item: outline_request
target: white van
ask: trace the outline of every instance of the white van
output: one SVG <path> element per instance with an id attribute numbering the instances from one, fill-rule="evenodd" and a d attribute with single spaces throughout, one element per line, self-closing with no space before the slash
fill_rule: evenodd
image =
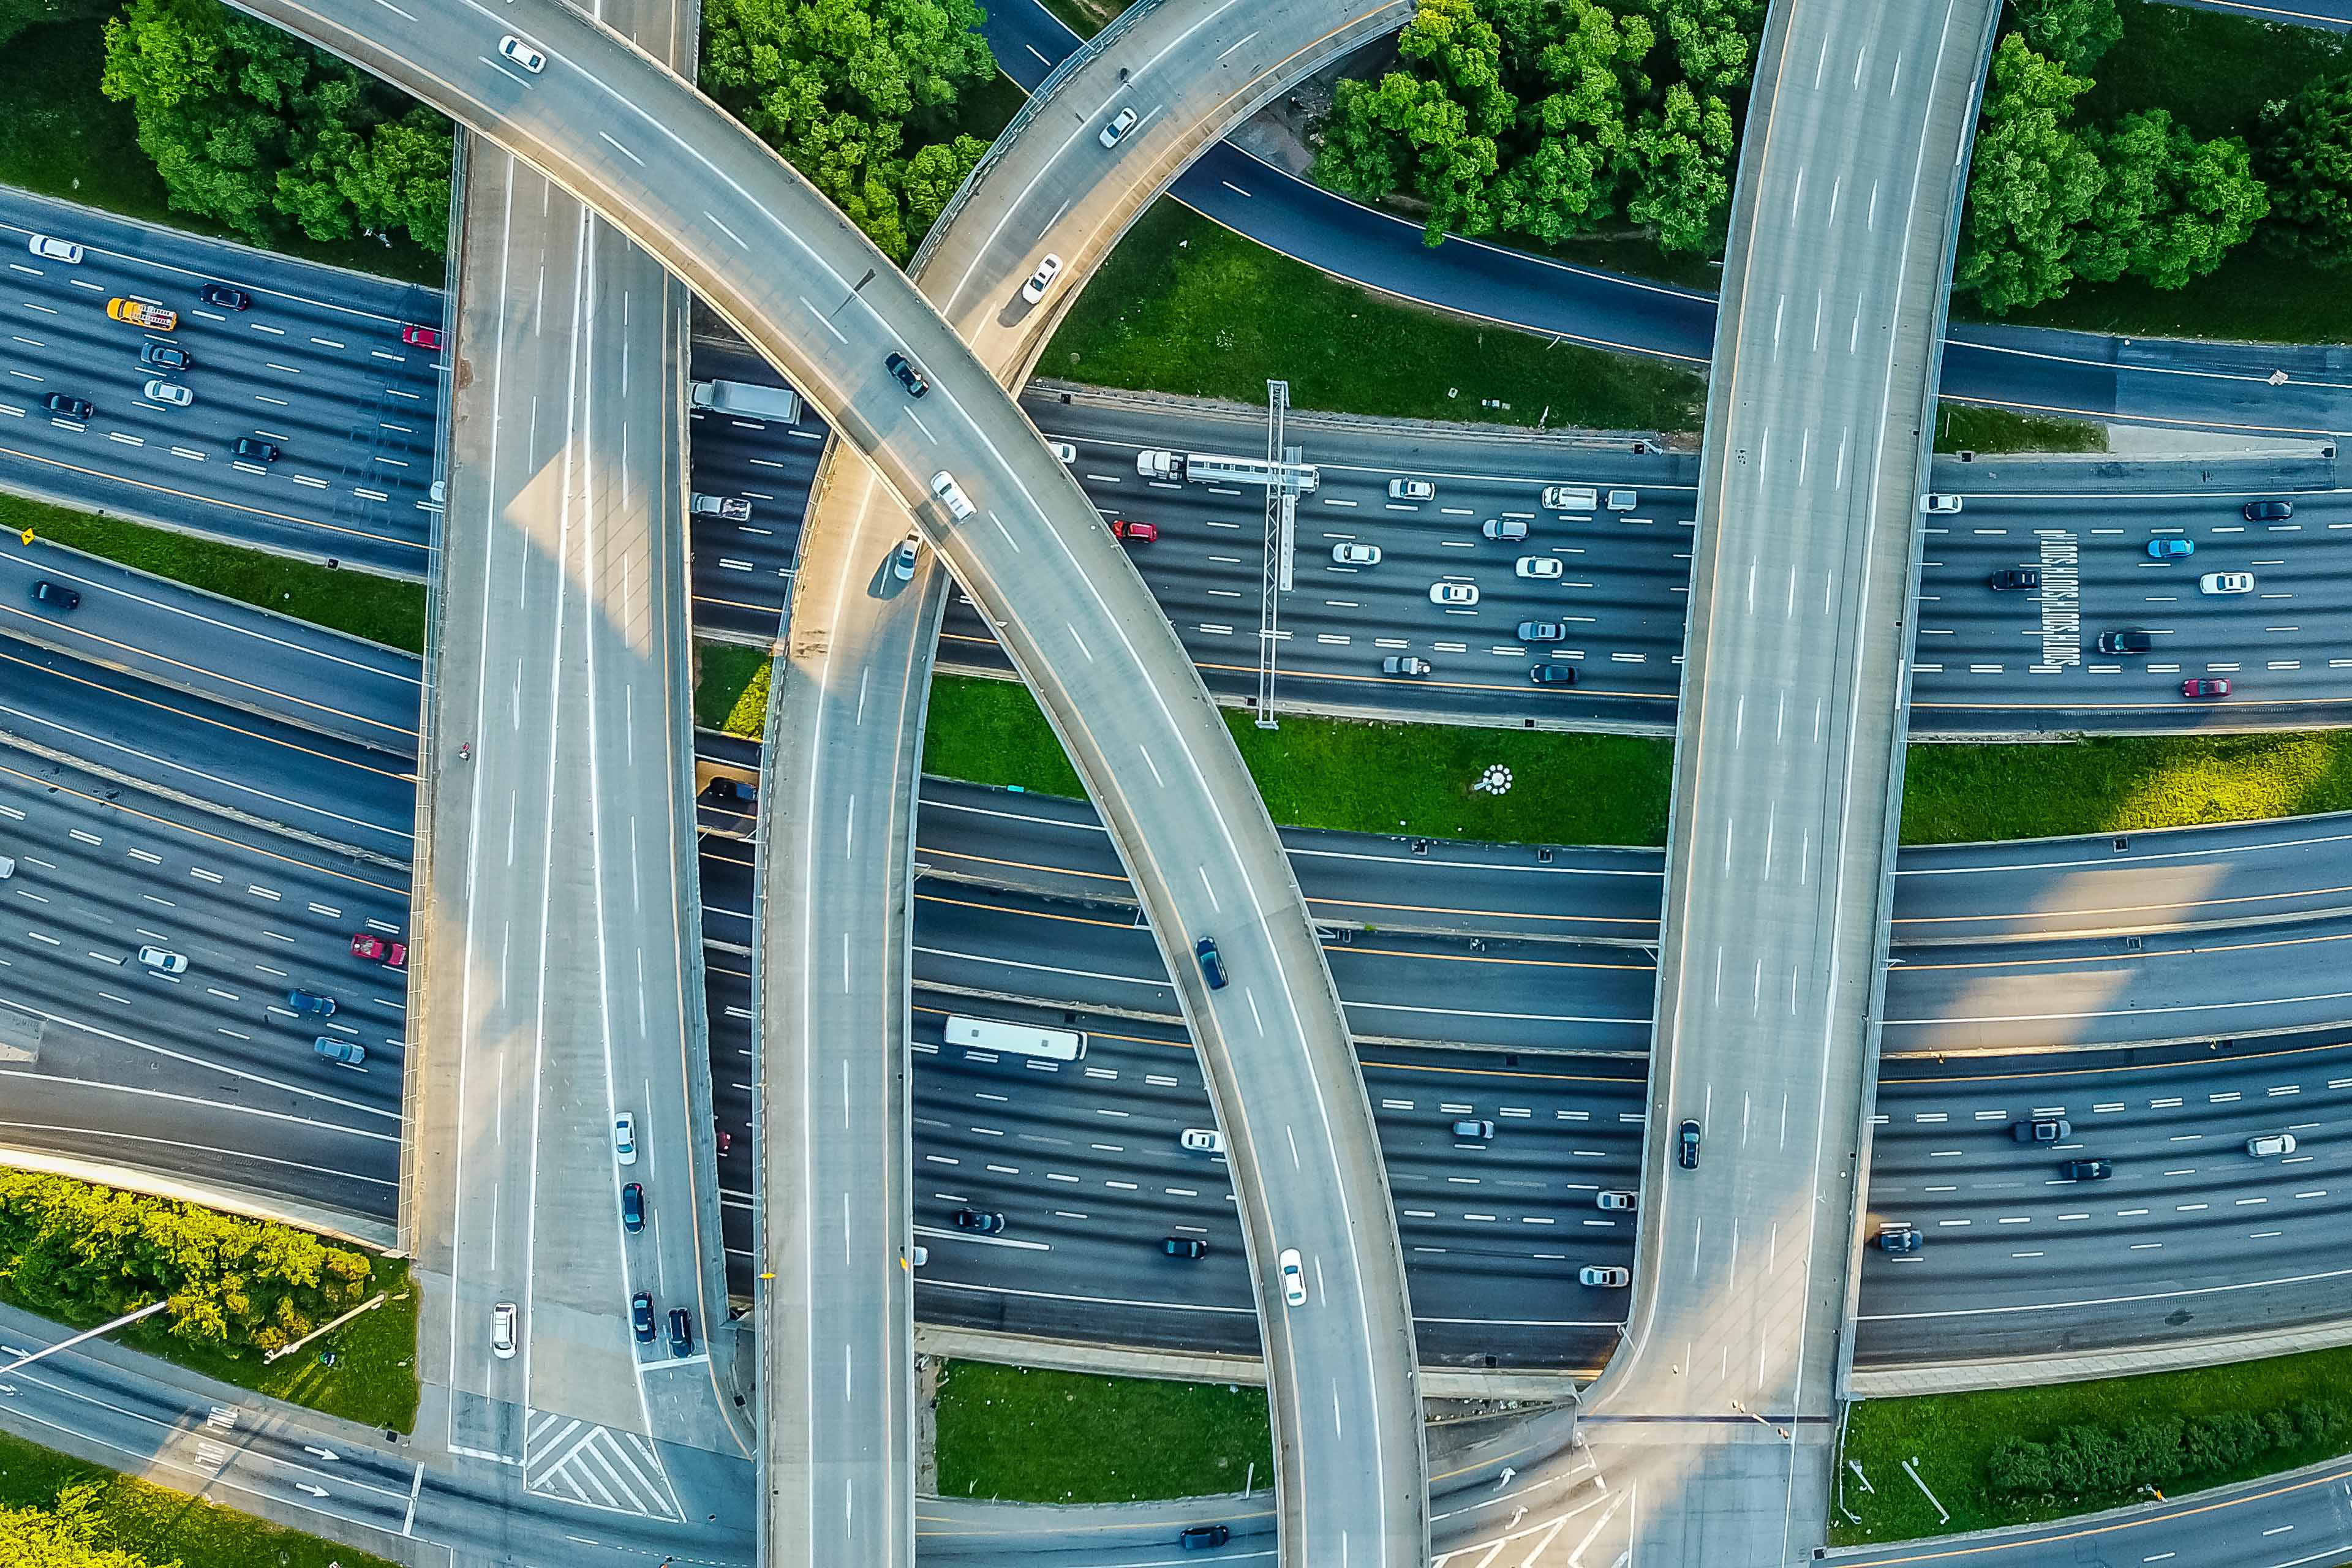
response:
<path id="1" fill-rule="evenodd" d="M 1598 492 L 1591 487 L 1555 485 L 1547 487 L 1541 492 L 1541 504 L 1550 510 L 1574 512 L 1579 511 L 1589 512 L 1595 510 L 1599 502 Z"/>
<path id="2" fill-rule="evenodd" d="M 6 880 L 14 876 L 16 868 L 16 862 L 13 858 L 0 855 L 0 880 Z"/>

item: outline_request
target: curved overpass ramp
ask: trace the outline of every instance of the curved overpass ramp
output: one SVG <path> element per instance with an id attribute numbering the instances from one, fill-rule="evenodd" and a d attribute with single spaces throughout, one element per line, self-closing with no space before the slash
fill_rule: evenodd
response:
<path id="1" fill-rule="evenodd" d="M 804 526 L 792 605 L 776 649 L 759 910 L 763 1253 L 789 1311 L 771 1314 L 763 1358 L 771 1482 L 761 1527 L 763 1563 L 908 1564 L 915 1545 L 908 1408 L 911 1405 L 911 1248 L 986 1246 L 943 1226 L 955 1182 L 936 1167 L 913 1166 L 908 1134 L 908 872 L 922 727 L 948 575 L 929 554 L 897 592 L 871 592 L 875 569 L 914 523 L 904 503 L 855 451 L 838 444 L 825 458 Z M 1084 281 L 1150 199 L 1235 120 L 1336 53 L 1398 25 L 1409 0 L 1149 0 L 1131 8 L 1043 84 L 936 225 L 910 269 L 918 286 L 1003 385 L 1017 387 Z M 1364 1432 L 1307 1415 L 1330 1402 L 1320 1393 L 1275 1400 L 1281 1497 L 1297 1498 L 1298 1479 L 1353 1465 Z M 1295 1331 L 1326 1342 L 1307 1362 L 1346 1354 L 1358 1325 L 1309 1314 Z M 1394 1247 L 1384 1186 L 1361 1200 L 1363 1245 Z M 1019 288 L 1045 254 L 1060 256 L 1063 274 L 1040 307 L 1021 300 Z M 1420 1477 L 1417 1402 L 1400 1408 L 1394 1459 Z M 1135 106 L 1141 122 L 1114 151 L 1099 145 L 1098 126 L 1122 102 Z M 819 1267 L 794 1237 L 839 1235 L 841 1267 Z M 1263 1272 L 1284 1231 L 1244 1231 Z M 1375 1341 L 1410 1330 L 1401 1297 L 1395 1320 L 1376 1322 Z M 1292 1538 L 1322 1532 L 1305 1513 L 1290 1520 Z M 1254 1133 L 1228 1114 L 1225 1128 L 1237 1149 Z M 1305 1388 L 1295 1355 L 1286 1364 L 1291 1388 Z M 1419 1560 L 1412 1527 L 1398 1547 Z"/>
<path id="2" fill-rule="evenodd" d="M 1286 1433 L 1319 1424 L 1316 1440 L 1286 1444 L 1282 1499 L 1284 1550 L 1290 1562 L 1418 1563 L 1428 1529 L 1408 1308 L 1378 1144 L 1333 988 L 1281 848 L 1231 739 L 1155 604 L 1072 479 L 981 363 L 895 268 L 801 178 L 691 87 L 589 17 L 550 1 L 415 0 L 328 9 L 291 0 L 243 0 L 239 7 L 353 61 L 502 144 L 620 228 L 681 278 L 810 396 L 902 503 L 919 500 L 924 530 L 999 631 L 1105 815 L 1166 950 L 1229 1138 Z M 1306 1259 L 1307 1305 L 1286 1311 L 1269 1253 L 1296 1247 Z M 933 395 L 915 405 L 883 369 L 885 354 L 902 348 L 929 371 Z M 1213 994 L 1189 952 L 1195 935 L 1217 939 L 1232 984 Z M 956 475 L 971 506 L 961 518 L 927 498 L 936 472 Z M 517 34 L 546 58 L 538 73 L 500 58 L 500 37 Z"/>

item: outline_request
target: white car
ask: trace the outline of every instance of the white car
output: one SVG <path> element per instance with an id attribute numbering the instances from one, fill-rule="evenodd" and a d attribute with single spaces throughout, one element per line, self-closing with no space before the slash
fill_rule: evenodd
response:
<path id="1" fill-rule="evenodd" d="M 1047 444 L 1050 450 L 1055 458 L 1066 466 L 1075 464 L 1077 458 L 1077 451 L 1074 445 L 1065 442 L 1052 441 Z"/>
<path id="2" fill-rule="evenodd" d="M 2255 579 L 2253 574 L 2242 572 L 2222 572 L 2204 574 L 2199 580 L 2200 593 L 2210 595 L 2233 595 L 2250 593 L 2255 588 Z"/>
<path id="3" fill-rule="evenodd" d="M 1389 481 L 1387 492 L 1391 500 L 1423 501 L 1434 499 L 1434 484 L 1423 479 L 1397 478 Z"/>
<path id="4" fill-rule="evenodd" d="M 1138 122 L 1139 115 L 1131 106 L 1120 108 L 1097 136 L 1100 145 L 1108 149 L 1116 147 L 1125 135 Z"/>
<path id="5" fill-rule="evenodd" d="M 1180 1134 L 1180 1147 L 1186 1152 L 1213 1154 L 1225 1153 L 1225 1144 L 1222 1132 L 1215 1129 L 1186 1129 Z"/>
<path id="6" fill-rule="evenodd" d="M 691 496 L 690 510 L 697 516 L 719 516 L 726 521 L 749 521 L 752 514 L 751 503 L 748 499 L 738 496 L 723 497 L 697 493 Z"/>
<path id="7" fill-rule="evenodd" d="M 184 955 L 154 946 L 142 946 L 136 958 L 140 963 L 161 973 L 176 975 L 184 973 L 188 967 L 188 960 Z"/>
<path id="8" fill-rule="evenodd" d="M 1630 1271 L 1622 1267 L 1586 1266 L 1580 1269 L 1579 1278 L 1581 1284 L 1590 1287 L 1622 1289 L 1630 1285 Z"/>
<path id="9" fill-rule="evenodd" d="M 615 1114 L 613 1125 L 613 1141 L 616 1162 L 623 1166 L 630 1166 L 637 1163 L 638 1152 L 635 1135 L 634 1113 L 623 1111 Z"/>
<path id="10" fill-rule="evenodd" d="M 1956 494 L 1929 492 L 1923 497 L 1921 509 L 1924 513 L 1934 515 L 1959 513 L 1962 510 L 1962 498 Z"/>
<path id="11" fill-rule="evenodd" d="M 1448 581 L 1433 584 L 1429 592 L 1430 602 L 1442 606 L 1475 606 L 1479 602 L 1479 589 L 1473 584 Z"/>
<path id="12" fill-rule="evenodd" d="M 1346 566 L 1370 566 L 1378 564 L 1382 558 L 1382 552 L 1378 546 L 1354 542 L 1345 542 L 1332 546 L 1331 558 L 1335 563 Z"/>
<path id="13" fill-rule="evenodd" d="M 501 56 L 529 73 L 537 74 L 542 71 L 546 61 L 542 53 L 511 34 L 502 36 L 499 45 L 499 51 Z"/>
<path id="14" fill-rule="evenodd" d="M 1552 580 L 1559 578 L 1564 574 L 1565 563 L 1558 558 L 1548 556 L 1523 556 L 1517 560 L 1515 569 L 1517 575 L 1524 579 L 1541 580 Z"/>
<path id="15" fill-rule="evenodd" d="M 2273 1157 L 2293 1154 L 2297 1150 L 2297 1142 L 2292 1133 L 2259 1135 L 2249 1139 L 2246 1146 L 2248 1154 L 2257 1157 Z"/>
<path id="16" fill-rule="evenodd" d="M 84 247 L 79 244 L 49 237 L 36 234 L 30 237 L 29 253 L 37 258 L 70 265 L 79 265 L 84 258 Z"/>
<path id="17" fill-rule="evenodd" d="M 1514 542 L 1525 539 L 1528 531 L 1528 524 L 1524 520 L 1513 518 L 1493 518 L 1486 521 L 1482 525 L 1482 533 L 1489 540 L 1503 542 Z"/>
<path id="18" fill-rule="evenodd" d="M 1026 302 L 1033 305 L 1040 303 L 1063 268 L 1063 260 L 1057 254 L 1048 253 L 1042 258 L 1036 268 L 1022 287 L 1021 297 Z"/>
<path id="19" fill-rule="evenodd" d="M 185 407 L 193 403 L 193 392 L 188 386 L 157 378 L 146 380 L 142 388 L 142 395 L 154 402 L 172 406 Z"/>
<path id="20" fill-rule="evenodd" d="M 891 563 L 892 573 L 899 582 L 911 582 L 922 543 L 919 532 L 910 531 L 893 553 Z"/>
<path id="21" fill-rule="evenodd" d="M 1638 492 L 1630 489 L 1612 489 L 1606 494 L 1606 510 L 1612 512 L 1629 512 L 1634 510 L 1638 504 Z"/>
<path id="22" fill-rule="evenodd" d="M 950 471 L 940 470 L 933 476 L 930 488 L 932 493 L 958 521 L 972 516 L 975 508 Z"/>
<path id="23" fill-rule="evenodd" d="M 511 1359 L 516 1353 L 517 1346 L 518 1308 L 514 1303 L 499 1303 L 493 1308 L 492 1347 L 494 1355 L 500 1359 Z"/>
<path id="24" fill-rule="evenodd" d="M 1596 1205 L 1600 1210 L 1614 1212 L 1630 1212 L 1635 1210 L 1637 1204 L 1636 1193 L 1629 1190 L 1603 1190 L 1597 1194 Z"/>
<path id="25" fill-rule="evenodd" d="M 1301 1256 L 1297 1249 L 1286 1248 L 1279 1254 L 1279 1274 L 1282 1282 L 1286 1305 L 1290 1308 L 1304 1306 L 1307 1299 Z"/>

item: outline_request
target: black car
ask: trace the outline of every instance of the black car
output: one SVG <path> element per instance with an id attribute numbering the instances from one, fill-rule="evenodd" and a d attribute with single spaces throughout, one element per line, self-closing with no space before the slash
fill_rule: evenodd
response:
<path id="1" fill-rule="evenodd" d="M 36 604 L 61 611 L 71 611 L 78 608 L 81 601 L 80 594 L 73 588 L 44 579 L 36 582 L 31 590 L 31 598 Z"/>
<path id="2" fill-rule="evenodd" d="M 672 1309 L 668 1316 L 669 1344 L 674 1357 L 683 1358 L 693 1353 L 694 1341 L 690 1314 L 683 1308 Z"/>
<path id="3" fill-rule="evenodd" d="M 175 344 L 149 340 L 141 344 L 140 363 L 145 367 L 181 370 L 191 368 L 193 361 L 185 350 Z"/>
<path id="4" fill-rule="evenodd" d="M 1991 574 L 1989 579 L 1990 587 L 1997 591 L 2035 590 L 2041 586 L 2041 571 L 2037 568 L 2017 567 L 1999 570 Z"/>
<path id="5" fill-rule="evenodd" d="M 287 993 L 287 1006 L 299 1015 L 313 1015 L 331 1017 L 337 1010 L 337 1003 L 333 997 L 296 989 Z"/>
<path id="6" fill-rule="evenodd" d="M 1180 1537 L 1180 1548 L 1186 1551 L 1211 1550 L 1225 1545 L 1230 1540 L 1230 1529 L 1221 1523 L 1187 1527 Z"/>
<path id="7" fill-rule="evenodd" d="M 2062 1178 L 2079 1182 L 2108 1179 L 2112 1174 L 2112 1162 L 2105 1159 L 2069 1160 L 2060 1165 Z"/>
<path id="8" fill-rule="evenodd" d="M 1170 1237 L 1163 1239 L 1162 1249 L 1166 1256 L 1195 1260 L 1206 1257 L 1209 1249 L 1206 1243 L 1199 1238 Z"/>
<path id="9" fill-rule="evenodd" d="M 281 455 L 281 449 L 277 444 L 259 437 L 247 436 L 236 438 L 233 445 L 233 455 L 238 458 L 263 463 L 274 463 Z"/>
<path id="10" fill-rule="evenodd" d="M 963 1208 L 955 1212 L 950 1219 L 956 1227 L 984 1235 L 1001 1232 L 1006 1227 L 1005 1216 L 1001 1213 Z"/>
<path id="11" fill-rule="evenodd" d="M 639 1343 L 652 1343 L 656 1336 L 656 1326 L 650 1293 L 640 1291 L 631 1298 L 632 1324 L 635 1339 Z"/>
<path id="12" fill-rule="evenodd" d="M 251 304 L 251 298 L 247 292 L 230 286 L 209 282 L 200 289 L 200 298 L 205 303 L 226 310 L 239 311 L 248 309 Z"/>
<path id="13" fill-rule="evenodd" d="M 635 1233 L 642 1231 L 644 1224 L 644 1205 L 642 1184 L 632 1182 L 623 1187 L 621 1193 L 621 1215 L 625 1232 Z"/>
<path id="14" fill-rule="evenodd" d="M 757 800 L 758 785 L 725 774 L 712 777 L 703 791 L 703 799 L 716 803 L 750 803 Z"/>
<path id="15" fill-rule="evenodd" d="M 1576 683 L 1577 672 L 1574 665 L 1547 662 L 1532 666 L 1528 671 L 1531 683 L 1541 686 L 1572 686 Z"/>
<path id="16" fill-rule="evenodd" d="M 1203 936 L 1197 942 L 1195 949 L 1196 956 L 1205 979 L 1212 990 L 1223 989 L 1228 984 L 1228 976 L 1213 937 Z"/>
<path id="17" fill-rule="evenodd" d="M 2294 509 L 2290 500 L 2263 500 L 2248 502 L 2242 509 L 2243 517 L 2250 521 L 2284 521 L 2292 517 Z"/>
<path id="18" fill-rule="evenodd" d="M 1884 1226 L 1879 1233 L 1877 1242 L 1882 1250 L 1891 1255 L 1909 1255 L 1919 1251 L 1922 1242 L 1921 1233 L 1913 1226 L 1891 1224 Z"/>
<path id="19" fill-rule="evenodd" d="M 46 409 L 53 415 L 86 423 L 95 416 L 95 405 L 87 399 L 60 393 L 50 393 L 42 399 Z"/>
<path id="20" fill-rule="evenodd" d="M 2095 644 L 2101 654 L 2119 655 L 2149 653 L 2155 648 L 2153 635 L 2146 630 L 2127 629 L 2100 634 Z"/>
<path id="21" fill-rule="evenodd" d="M 925 395 L 929 389 L 929 381 L 904 353 L 894 352 L 886 358 L 886 368 L 900 384 L 911 397 L 919 398 Z"/>
<path id="22" fill-rule="evenodd" d="M 1699 1123 L 1694 1120 L 1685 1120 L 1680 1124 L 1678 1131 L 1677 1161 L 1682 1169 L 1691 1170 L 1698 1168 L 1701 1131 Z"/>

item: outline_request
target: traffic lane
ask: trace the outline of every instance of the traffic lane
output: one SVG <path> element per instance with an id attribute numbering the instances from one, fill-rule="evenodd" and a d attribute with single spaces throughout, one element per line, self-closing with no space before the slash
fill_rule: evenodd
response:
<path id="1" fill-rule="evenodd" d="M 2352 1018 L 2352 986 L 2343 980 L 2345 943 L 2352 938 L 2352 920 L 2329 917 L 2256 926 L 2204 939 L 2196 933 L 2051 940 L 2035 943 L 2031 956 L 2020 956 L 2000 943 L 1897 952 L 1887 977 L 1883 1049 L 1907 1052 L 2163 1042 L 2326 1026 Z"/>
<path id="2" fill-rule="evenodd" d="M 704 941 L 748 952 L 753 941 L 752 914 L 756 887 L 754 845 L 730 834 L 704 832 L 698 834 L 698 858 L 701 885 Z"/>
<path id="3" fill-rule="evenodd" d="M 141 797 L 123 808 L 70 771 L 0 763 L 0 843 L 17 867 L 0 892 L 11 920 L 5 935 L 8 989 L 17 1006 L 134 1047 L 147 1044 L 174 1058 L 362 1104 L 396 1106 L 405 1034 L 405 973 L 351 952 L 354 934 L 396 940 L 405 928 L 404 886 L 367 868 L 226 825 L 208 829 L 194 813 Z M 309 1047 L 319 1036 L 362 1044 L 371 1059 L 356 1068 L 318 1060 Z M 333 998 L 332 1015 L 298 1013 L 287 997 L 295 989 Z M 176 974 L 146 965 L 137 955 L 150 946 L 187 961 Z"/>
<path id="4" fill-rule="evenodd" d="M 1323 947 L 1357 1039 L 1428 1041 L 1523 1049 L 1641 1049 L 1649 1027 L 1652 966 L 1645 955 L 1575 945 L 1345 931 Z M 920 984 L 1166 1019 L 1176 1016 L 1171 986 L 1150 932 L 1133 909 L 1067 904 L 970 886 L 947 889 L 919 886 L 915 898 L 915 970 Z M 1465 999 L 1453 1006 L 1432 1004 L 1448 996 Z"/>
<path id="5" fill-rule="evenodd" d="M 405 761 L 89 665 L 81 660 L 0 637 L 0 670 L 9 692 L 0 702 L 0 728 L 26 744 L 51 750 L 146 784 L 405 864 L 412 849 L 413 782 Z"/>
<path id="6" fill-rule="evenodd" d="M 89 659 L 331 734 L 375 751 L 413 757 L 421 693 L 421 665 L 414 656 L 213 595 L 96 557 L 11 534 L 0 539 L 0 626 Z M 80 595 L 80 605 L 61 615 L 31 600 L 34 583 L 53 582 Z"/>
<path id="7" fill-rule="evenodd" d="M 1311 912 L 1318 919 L 1395 929 L 1465 931 L 1484 935 L 1570 936 L 1636 942 L 1654 938 L 1659 892 L 1655 856 L 1648 851 L 1428 839 L 1281 828 Z M 1122 864 L 1088 802 L 924 777 L 917 822 L 919 873 L 1014 887 L 1056 899 L 1132 899 Z"/>
<path id="8" fill-rule="evenodd" d="M 1987 497 L 1931 537 L 1921 584 L 1919 670 L 1934 704 L 2047 708 L 2069 704 L 2111 711 L 2138 705 L 2188 724 L 2211 720 L 2180 712 L 2182 679 L 2208 675 L 2231 677 L 2235 690 L 2213 706 L 2237 716 L 2276 703 L 2340 699 L 2352 660 L 2340 658 L 2336 607 L 2352 590 L 2352 579 L 2327 546 L 2352 525 L 2352 508 L 2342 492 L 2297 493 L 2292 519 L 2252 522 L 2241 511 L 2247 500 L 2285 499 L 2277 492 L 2130 496 L 2087 518 L 2040 497 Z M 1990 573 L 2008 567 L 2040 568 L 2042 587 L 2002 593 L 1988 585 Z M 2155 646 L 2145 654 L 2104 654 L 2095 646 L 2102 634 L 2144 631 Z M 2254 587 L 2241 596 L 2200 592 L 2203 574 L 2249 572 Z M 2195 552 L 2185 559 L 2153 559 L 2148 550 L 2184 545 Z"/>
<path id="9" fill-rule="evenodd" d="M 1213 1125 L 1196 1067 L 1175 1030 L 952 1001 L 992 1017 L 1015 1015 L 1089 1026 L 1087 1058 L 1064 1066 L 942 1045 L 939 1003 L 919 1001 L 916 1018 L 918 1120 L 919 1232 L 940 1229 L 922 1283 L 940 1285 L 959 1321 L 992 1311 L 997 1323 L 1079 1322 L 1077 1303 L 1104 1301 L 1133 1313 L 1163 1300 L 1168 1280 L 1233 1279 L 1234 1302 L 1247 1301 L 1223 1160 L 1181 1149 L 1181 1131 Z M 1639 1149 L 1639 1079 L 1620 1070 L 1559 1071 L 1517 1067 L 1504 1055 L 1366 1052 L 1363 1058 L 1400 1214 L 1424 1363 L 1473 1363 L 1483 1352 L 1526 1364 L 1588 1365 L 1611 1335 L 1612 1292 L 1588 1292 L 1575 1283 L 1580 1266 L 1630 1260 L 1631 1229 L 1593 1204 L 1601 1184 L 1630 1184 Z M 1483 1110 L 1498 1123 L 1498 1137 L 1475 1151 L 1471 1174 L 1442 1172 L 1462 1155 L 1450 1110 Z M 952 1213 L 963 1206 L 1007 1215 L 1005 1231 L 978 1237 L 954 1228 Z M 1217 1340 L 1217 1312 L 1184 1318 L 1173 1331 L 1223 1348 L 1249 1349 L 1251 1340 Z M 1199 1238 L 1211 1251 L 1201 1260 L 1169 1258 L 1162 1242 Z M 1518 1286 L 1517 1306 L 1498 1312 L 1497 1285 Z M 1022 1267 L 990 1272 L 987 1262 L 1025 1254 Z M 1181 1301 L 1216 1300 L 1207 1292 L 1179 1291 Z M 1130 1289 L 1099 1284 L 1120 1277 L 1142 1281 Z M 984 1308 L 977 1299 L 992 1289 L 1004 1298 Z M 1548 1310 L 1559 1291 L 1574 1309 Z"/>
<path id="10" fill-rule="evenodd" d="M 2352 837 L 2352 818 L 2338 813 L 2270 823 L 2237 824 L 2019 842 L 1906 847 L 1897 858 L 1894 925 L 1895 945 L 2130 931 L 2147 932 L 2291 916 L 2342 914 L 2352 896 L 2341 853 Z"/>

